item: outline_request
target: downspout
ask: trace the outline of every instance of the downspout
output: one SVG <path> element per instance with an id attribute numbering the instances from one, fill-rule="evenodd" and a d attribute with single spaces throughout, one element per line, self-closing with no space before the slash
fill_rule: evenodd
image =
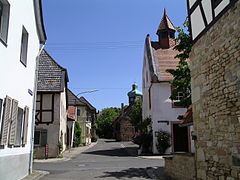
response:
<path id="1" fill-rule="evenodd" d="M 33 162 L 34 143 L 34 137 L 35 121 L 36 105 L 37 89 L 38 73 L 39 57 L 44 48 L 45 45 L 43 43 L 43 45 L 40 49 L 37 55 L 36 60 L 35 75 L 34 82 L 33 97 L 33 101 L 32 116 L 31 133 L 30 141 L 31 145 L 30 149 L 29 164 L 29 174 L 33 173 L 32 172 Z"/>

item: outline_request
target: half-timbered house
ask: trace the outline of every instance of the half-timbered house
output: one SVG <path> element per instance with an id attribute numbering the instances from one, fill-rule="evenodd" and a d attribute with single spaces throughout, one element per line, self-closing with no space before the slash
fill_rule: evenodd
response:
<path id="1" fill-rule="evenodd" d="M 34 138 L 35 154 L 36 158 L 52 157 L 56 157 L 60 152 L 65 150 L 67 142 L 67 85 L 68 79 L 67 70 L 59 65 L 44 49 L 40 55 L 38 70 L 38 76 L 37 93 L 36 106 L 35 125 L 36 123 L 35 130 Z"/>

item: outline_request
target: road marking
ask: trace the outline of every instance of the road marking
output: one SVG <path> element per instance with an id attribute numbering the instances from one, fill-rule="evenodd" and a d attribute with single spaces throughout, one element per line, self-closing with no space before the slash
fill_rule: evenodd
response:
<path id="1" fill-rule="evenodd" d="M 122 143 L 121 146 L 122 148 L 126 148 L 125 147 Z"/>

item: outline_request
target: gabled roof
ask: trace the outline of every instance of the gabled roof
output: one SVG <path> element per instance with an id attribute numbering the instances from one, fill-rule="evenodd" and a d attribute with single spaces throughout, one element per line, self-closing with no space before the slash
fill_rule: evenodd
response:
<path id="1" fill-rule="evenodd" d="M 179 62 L 179 59 L 175 58 L 175 56 L 179 53 L 178 51 L 173 49 L 173 47 L 168 49 L 163 49 L 158 47 L 159 43 L 157 42 L 151 42 L 152 50 L 153 54 L 153 58 L 155 67 L 155 73 L 158 78 L 158 81 L 170 81 L 174 78 L 173 77 L 170 73 L 166 72 L 167 69 L 176 69 Z"/>
<path id="2" fill-rule="evenodd" d="M 90 110 L 94 110 L 95 112 L 96 108 L 93 106 L 92 106 L 83 96 L 79 98 L 80 101 L 89 107 Z"/>
<path id="3" fill-rule="evenodd" d="M 68 106 L 86 106 L 84 105 L 86 104 L 81 101 L 79 99 L 72 91 L 68 89 L 67 92 L 68 102 Z"/>
<path id="4" fill-rule="evenodd" d="M 164 13 L 161 21 L 157 31 L 168 30 L 170 29 L 175 31 L 176 29 L 170 19 L 167 15 L 166 13 L 166 9 L 164 7 Z"/>
<path id="5" fill-rule="evenodd" d="M 146 54 L 148 63 L 151 80 L 151 82 L 168 82 L 172 80 L 173 78 L 173 76 L 169 73 L 166 72 L 167 69 L 176 69 L 179 61 L 179 59 L 173 58 L 179 53 L 178 51 L 173 49 L 175 47 L 172 47 L 168 49 L 162 49 L 160 46 L 159 42 L 152 42 L 149 35 L 147 35 L 145 43 Z"/>
<path id="6" fill-rule="evenodd" d="M 46 51 L 47 50 L 43 50 L 40 55 L 39 57 L 38 72 L 38 78 L 37 91 L 42 92 L 60 92 L 64 91 L 64 88 L 67 88 L 68 77 L 67 70 L 59 65 Z"/>
<path id="7" fill-rule="evenodd" d="M 40 0 L 34 0 L 33 3 L 34 1 L 34 6 L 35 18 L 37 31 L 40 43 L 42 44 L 46 44 L 45 43 L 47 39 L 47 38 L 44 26 L 43 18 L 42 9 L 42 1 Z"/>

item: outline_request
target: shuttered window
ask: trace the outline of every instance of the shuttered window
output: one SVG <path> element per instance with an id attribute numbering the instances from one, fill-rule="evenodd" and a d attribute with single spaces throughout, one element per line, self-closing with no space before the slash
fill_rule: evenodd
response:
<path id="1" fill-rule="evenodd" d="M 9 128 L 10 123 L 11 119 L 11 115 L 12 99 L 10 97 L 6 96 L 4 103 L 4 106 L 3 115 L 1 128 L 0 141 L 0 145 L 7 145 L 8 140 Z"/>
<path id="2" fill-rule="evenodd" d="M 23 131 L 23 144 L 27 144 L 27 140 L 28 130 L 28 124 L 29 112 L 29 108 L 26 106 L 24 109 L 24 116 Z"/>
<path id="3" fill-rule="evenodd" d="M 11 118 L 10 121 L 11 121 L 10 124 L 10 130 L 9 141 L 9 145 L 14 145 L 16 138 L 17 124 L 18 108 L 18 101 L 14 99 L 12 101 Z"/>
<path id="4" fill-rule="evenodd" d="M 16 136 L 15 142 L 14 144 L 15 146 L 19 146 L 23 143 L 21 142 L 22 140 L 22 130 L 23 126 L 22 128 L 23 122 L 23 113 L 24 113 L 23 109 L 18 107 L 17 123 Z"/>

